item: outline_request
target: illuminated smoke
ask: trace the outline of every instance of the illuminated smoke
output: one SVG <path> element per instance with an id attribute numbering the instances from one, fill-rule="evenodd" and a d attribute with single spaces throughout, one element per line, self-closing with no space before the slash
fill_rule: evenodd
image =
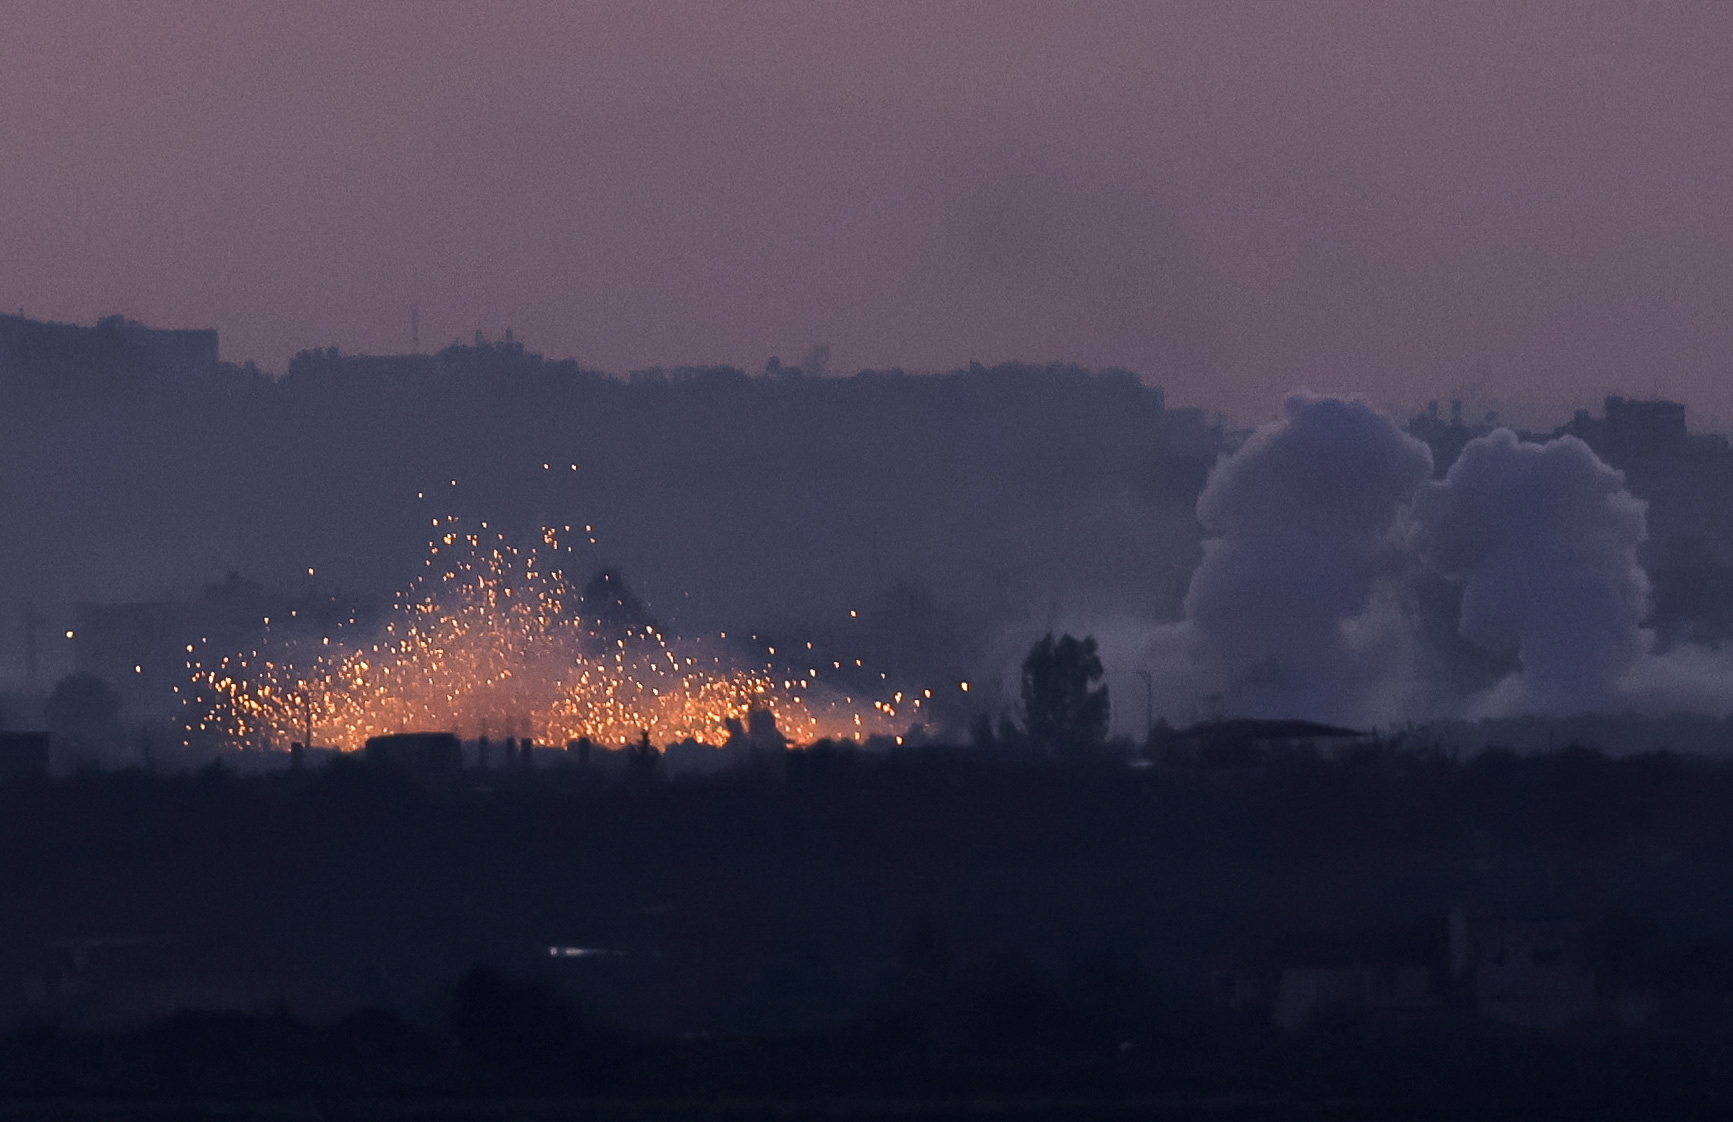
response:
<path id="1" fill-rule="evenodd" d="M 891 733 L 894 721 L 919 720 L 922 702 L 899 692 L 877 700 L 830 687 L 816 661 L 801 674 L 769 662 L 746 666 L 720 644 L 668 637 L 645 619 L 591 618 L 557 564 L 562 550 L 557 533 L 546 531 L 541 549 L 520 549 L 484 523 L 473 530 L 450 518 L 435 520 L 425 576 L 396 598 L 382 634 L 365 643 L 346 642 L 344 635 L 279 640 L 244 656 L 227 656 L 208 666 L 194 659 L 188 731 L 243 745 L 282 747 L 305 736 L 310 719 L 314 742 L 354 750 L 370 736 L 411 730 L 454 730 L 465 736 L 530 736 L 543 745 L 561 745 L 582 736 L 604 745 L 623 745 L 647 731 L 657 745 L 690 739 L 717 746 L 727 741 L 729 720 L 744 720 L 755 710 L 772 713 L 783 733 L 796 742 Z"/>

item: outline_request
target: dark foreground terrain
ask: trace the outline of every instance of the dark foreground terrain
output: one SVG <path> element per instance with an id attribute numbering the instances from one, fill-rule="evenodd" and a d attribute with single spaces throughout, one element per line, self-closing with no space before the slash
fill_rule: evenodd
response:
<path id="1" fill-rule="evenodd" d="M 532 1061 L 482 1055 L 383 1015 L 368 1014 L 316 1030 L 280 1016 L 184 1015 L 122 1037 L 20 1032 L 3 1042 L 5 1092 L 0 1117 L 143 1118 L 757 1119 L 764 1118 L 1494 1118 L 1723 1118 L 1733 1089 L 1733 1049 L 1614 1033 L 1555 1038 L 1373 1037 L 1345 1028 L 1227 1047 L 1206 1037 L 1106 1049 L 1046 1041 L 1036 1050 L 938 1042 L 905 1026 L 881 1025 L 799 1037 L 673 1042 L 578 1036 L 576 1048 L 546 1049 Z"/>
<path id="2" fill-rule="evenodd" d="M 1531 757 L 1487 750 L 1465 761 L 1423 745 L 1378 743 L 1321 754 L 1297 745 L 1242 745 L 1130 768 L 1122 758 L 1037 758 L 958 748 L 872 757 L 834 748 L 701 779 L 561 768 L 424 777 L 354 761 L 245 779 L 219 767 L 189 776 L 105 773 L 0 782 L 1 1117 L 465 1118 L 1076 1117 L 1721 1117 L 1733 1090 L 1733 770 L 1705 758 L 1652 754 L 1616 759 L 1579 747 Z"/>

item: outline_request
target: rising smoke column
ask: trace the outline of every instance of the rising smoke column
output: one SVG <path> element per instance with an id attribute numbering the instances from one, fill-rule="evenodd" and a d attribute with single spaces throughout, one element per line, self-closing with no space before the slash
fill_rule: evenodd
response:
<path id="1" fill-rule="evenodd" d="M 1486 699 L 1486 709 L 1578 712 L 1607 707 L 1616 697 L 1620 681 L 1646 653 L 1653 637 L 1639 626 L 1646 612 L 1648 581 L 1635 552 L 1645 537 L 1645 505 L 1626 491 L 1622 474 L 1602 462 L 1586 444 L 1570 436 L 1535 445 L 1504 428 L 1469 442 L 1442 482 L 1427 483 L 1415 500 L 1421 557 L 1447 576 L 1465 583 L 1459 630 L 1469 640 L 1488 649 L 1517 652 L 1522 670 Z"/>
<path id="2" fill-rule="evenodd" d="M 1364 401 L 1298 393 L 1285 400 L 1282 418 L 1257 430 L 1242 447 L 1215 467 L 1196 507 L 1207 536 L 1203 558 L 1189 585 L 1183 622 L 1159 636 L 1151 653 L 1166 686 L 1180 693 L 1216 693 L 1228 711 L 1351 721 L 1379 716 L 1387 706 L 1372 694 L 1400 678 L 1390 673 L 1405 628 L 1384 625 L 1374 601 L 1384 579 L 1400 571 L 1404 555 L 1391 541 L 1399 513 L 1431 471 L 1431 452 Z"/>

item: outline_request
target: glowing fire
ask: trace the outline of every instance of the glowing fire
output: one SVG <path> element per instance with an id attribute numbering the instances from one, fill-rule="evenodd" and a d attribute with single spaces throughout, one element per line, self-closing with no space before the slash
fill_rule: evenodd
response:
<path id="1" fill-rule="evenodd" d="M 657 745 L 691 739 L 715 745 L 728 739 L 727 720 L 745 722 L 753 708 L 772 712 L 782 733 L 794 742 L 894 733 L 903 695 L 871 700 L 823 683 L 817 665 L 796 676 L 769 663 L 747 667 L 706 641 L 669 638 L 647 623 L 608 627 L 592 615 L 551 558 L 558 558 L 562 546 L 554 530 L 544 531 L 542 548 L 519 549 L 497 531 L 464 529 L 457 517 L 435 519 L 425 574 L 395 598 L 382 634 L 367 643 L 345 643 L 342 636 L 292 637 L 270 632 L 260 649 L 205 665 L 190 652 L 189 734 L 220 736 L 240 745 L 279 748 L 301 739 L 354 751 L 371 736 L 404 731 L 451 730 L 463 736 L 532 737 L 538 744 L 559 746 L 582 736 L 609 747 L 635 741 L 646 730 Z M 903 722 L 920 715 L 919 700 Z"/>

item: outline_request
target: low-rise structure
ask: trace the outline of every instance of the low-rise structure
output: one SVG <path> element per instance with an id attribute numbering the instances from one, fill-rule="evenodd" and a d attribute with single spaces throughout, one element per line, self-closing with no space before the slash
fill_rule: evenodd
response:
<path id="1" fill-rule="evenodd" d="M 436 732 L 410 732 L 372 737 L 365 742 L 365 758 L 371 762 L 393 766 L 423 777 L 450 777 L 461 773 L 463 766 L 462 744 L 456 734 Z"/>

